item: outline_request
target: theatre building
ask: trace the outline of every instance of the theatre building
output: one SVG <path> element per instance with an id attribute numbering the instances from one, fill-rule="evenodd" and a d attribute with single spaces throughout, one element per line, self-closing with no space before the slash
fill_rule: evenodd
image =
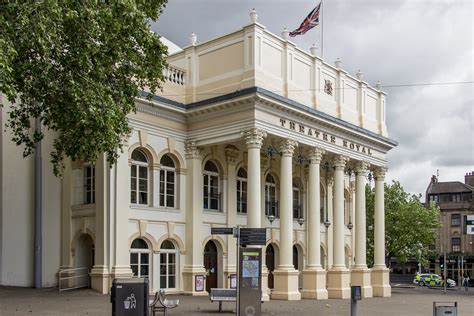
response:
<path id="1" fill-rule="evenodd" d="M 251 12 L 251 23 L 236 31 L 202 43 L 192 33 L 189 47 L 177 48 L 171 44 L 163 91 L 151 96 L 145 92 L 136 100 L 137 112 L 129 115 L 132 131 L 116 164 L 110 167 L 102 155 L 94 165 L 68 160 L 61 181 L 49 174 L 47 140 L 43 155 L 46 181 L 43 190 L 49 204 L 44 221 L 45 278 L 51 286 L 56 284 L 59 269 L 89 267 L 91 287 L 106 294 L 114 277 L 148 277 L 153 291 L 163 287 L 168 293 L 205 294 L 211 287 L 230 287 L 230 276 L 236 273 L 236 241 L 232 236 L 211 235 L 212 227 L 265 227 L 267 232 L 267 244 L 263 248 L 263 299 L 298 300 L 302 298 L 350 298 L 350 284 L 362 285 L 363 297 L 390 296 L 389 274 L 385 264 L 384 231 L 384 181 L 387 169 L 386 153 L 398 143 L 388 138 L 385 120 L 386 96 L 378 84 L 371 88 L 359 72 L 353 77 L 343 70 L 339 60 L 333 66 L 318 58 L 315 46 L 307 53 L 290 42 L 286 30 L 278 37 L 256 21 L 256 13 Z M 14 277 L 28 270 L 22 282 L 28 286 L 33 265 L 14 267 L 12 245 L 22 230 L 19 218 L 0 239 L 2 284 L 14 283 Z M 366 233 L 365 188 L 370 172 L 375 178 L 375 264 L 369 269 L 366 263 Z M 3 228 L 14 222 L 11 213 L 19 193 L 11 192 L 12 196 L 2 202 Z M 2 184 L 12 180 L 12 168 L 28 162 L 7 162 L 5 149 L 2 156 Z M 30 220 L 33 214 L 30 202 L 21 207 L 18 214 Z M 31 238 L 17 245 L 32 258 Z M 31 167 L 21 171 L 21 181 L 31 181 Z M 2 149 L 12 145 L 7 134 L 2 133 Z M 205 276 L 203 292 L 195 281 Z"/>

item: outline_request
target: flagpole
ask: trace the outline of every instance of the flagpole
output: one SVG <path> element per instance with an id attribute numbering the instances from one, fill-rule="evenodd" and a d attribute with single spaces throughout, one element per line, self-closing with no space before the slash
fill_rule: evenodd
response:
<path id="1" fill-rule="evenodd" d="M 324 8 L 323 10 L 324 5 L 323 4 L 323 0 L 321 0 L 321 19 L 322 17 L 321 26 L 321 58 L 324 59 L 324 30 L 323 26 L 324 22 L 323 12 Z"/>

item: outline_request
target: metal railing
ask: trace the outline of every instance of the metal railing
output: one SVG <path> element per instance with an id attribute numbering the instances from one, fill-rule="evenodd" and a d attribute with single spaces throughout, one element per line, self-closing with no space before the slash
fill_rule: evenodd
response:
<path id="1" fill-rule="evenodd" d="M 75 289 L 82 288 L 89 288 L 90 284 L 89 267 L 80 267 L 82 268 L 77 268 L 63 269 L 59 271 L 59 292 Z"/>

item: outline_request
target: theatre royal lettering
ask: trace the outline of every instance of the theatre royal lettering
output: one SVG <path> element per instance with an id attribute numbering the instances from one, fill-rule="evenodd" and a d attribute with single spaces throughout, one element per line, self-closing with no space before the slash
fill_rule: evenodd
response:
<path id="1" fill-rule="evenodd" d="M 359 144 L 343 139 L 338 138 L 325 132 L 320 131 L 314 128 L 282 118 L 280 118 L 281 127 L 284 127 L 318 139 L 348 148 L 355 151 L 372 156 L 372 150 L 369 148 Z"/>

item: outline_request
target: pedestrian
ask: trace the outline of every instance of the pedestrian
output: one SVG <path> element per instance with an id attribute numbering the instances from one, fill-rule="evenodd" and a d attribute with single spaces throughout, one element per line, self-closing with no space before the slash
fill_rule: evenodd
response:
<path id="1" fill-rule="evenodd" d="M 463 279 L 463 285 L 465 289 L 465 291 L 468 291 L 469 281 L 469 276 L 467 275 L 465 275 Z"/>

